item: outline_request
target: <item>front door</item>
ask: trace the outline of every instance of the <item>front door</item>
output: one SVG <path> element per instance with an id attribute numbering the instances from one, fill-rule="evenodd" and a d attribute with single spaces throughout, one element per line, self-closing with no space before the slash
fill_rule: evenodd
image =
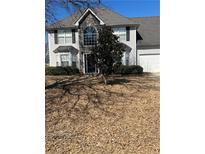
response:
<path id="1" fill-rule="evenodd" d="M 93 54 L 85 54 L 85 73 L 89 73 L 88 74 L 92 73 L 96 73 L 96 66 L 94 61 L 94 57 Z"/>

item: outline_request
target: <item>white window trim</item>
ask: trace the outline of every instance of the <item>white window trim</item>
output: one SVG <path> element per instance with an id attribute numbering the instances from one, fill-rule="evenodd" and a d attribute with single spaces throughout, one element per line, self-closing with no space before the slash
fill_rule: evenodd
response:
<path id="1" fill-rule="evenodd" d="M 75 22 L 75 26 L 79 26 L 79 24 L 82 19 L 88 12 L 89 11 L 100 21 L 100 25 L 104 25 L 104 22 L 94 13 L 91 9 L 87 9 L 81 17 Z"/>
<path id="2" fill-rule="evenodd" d="M 60 66 L 62 66 L 62 62 L 68 62 L 68 66 L 70 66 L 71 61 L 70 63 L 70 53 L 63 53 L 59 55 L 60 60 L 59 58 L 60 62 Z M 62 56 L 67 56 L 67 60 L 63 61 L 65 60 L 62 61 Z"/>
<path id="3" fill-rule="evenodd" d="M 83 41 L 85 46 L 92 46 L 95 45 L 97 43 L 97 30 L 93 27 L 91 26 L 86 27 L 83 32 Z M 87 44 L 88 41 L 88 36 L 85 34 L 85 30 L 90 27 L 90 28 L 93 28 L 95 30 L 95 33 L 92 33 L 92 41 L 93 41 L 91 44 Z M 93 39 L 95 35 L 95 39 Z M 94 43 L 93 42 L 94 42 Z M 95 42 L 96 42 L 96 43 Z M 92 44 L 93 43 L 93 44 Z"/>
<path id="4" fill-rule="evenodd" d="M 126 28 L 124 27 L 117 27 L 113 28 L 113 34 L 119 36 L 119 40 L 120 41 L 125 42 L 126 40 Z M 123 35 L 125 38 L 122 40 L 121 41 L 122 37 L 120 37 L 120 34 L 121 35 Z"/>
<path id="5" fill-rule="evenodd" d="M 66 29 L 68 30 L 58 30 L 57 33 L 57 39 L 59 39 L 59 37 L 63 37 L 63 41 L 64 39 L 63 43 L 59 43 L 59 42 L 58 40 L 58 44 L 72 44 L 72 37 L 72 33 L 70 29 Z M 69 43 L 66 43 L 66 38 L 70 38 L 71 40 Z M 62 36 L 59 36 L 59 32 L 62 31 L 61 34 L 62 32 Z"/>
<path id="6" fill-rule="evenodd" d="M 73 62 L 77 62 L 77 54 L 71 54 L 71 61 Z"/>

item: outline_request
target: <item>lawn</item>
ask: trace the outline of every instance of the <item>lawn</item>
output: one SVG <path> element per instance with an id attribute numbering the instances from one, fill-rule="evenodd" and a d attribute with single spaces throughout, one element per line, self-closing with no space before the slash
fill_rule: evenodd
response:
<path id="1" fill-rule="evenodd" d="M 149 75 L 145 75 L 141 76 L 114 77 L 110 78 L 110 84 L 105 85 L 96 77 L 85 77 L 72 76 L 68 77 L 58 76 L 47 76 L 46 81 L 46 154 L 67 154 L 71 153 L 98 154 L 108 154 L 112 153 L 121 154 L 130 154 L 134 153 L 139 154 L 159 154 L 160 130 L 159 123 L 160 113 L 159 115 L 160 105 L 160 81 L 159 76 Z"/>

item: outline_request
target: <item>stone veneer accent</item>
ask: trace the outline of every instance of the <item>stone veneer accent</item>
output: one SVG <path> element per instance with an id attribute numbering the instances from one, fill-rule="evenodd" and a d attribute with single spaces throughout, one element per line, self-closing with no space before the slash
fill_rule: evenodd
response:
<path id="1" fill-rule="evenodd" d="M 80 23 L 78 28 L 79 38 L 79 52 L 80 56 L 79 54 L 80 58 L 80 71 L 84 72 L 83 71 L 84 67 L 83 60 L 84 53 L 89 53 L 90 51 L 90 47 L 92 46 L 84 46 L 84 35 L 83 35 L 84 33 L 83 32 L 86 27 L 91 26 L 95 28 L 96 28 L 97 32 L 99 27 L 100 27 L 100 23 L 93 14 L 89 12 Z"/>

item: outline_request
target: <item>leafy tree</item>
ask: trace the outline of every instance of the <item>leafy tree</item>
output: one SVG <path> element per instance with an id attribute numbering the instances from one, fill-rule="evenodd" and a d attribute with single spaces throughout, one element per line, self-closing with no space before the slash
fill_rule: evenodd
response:
<path id="1" fill-rule="evenodd" d="M 125 50 L 123 44 L 119 42 L 118 37 L 119 39 L 119 37 L 113 34 L 113 31 L 111 27 L 105 26 L 101 26 L 98 31 L 99 35 L 98 42 L 96 46 L 91 49 L 92 53 L 93 54 L 95 58 L 95 62 L 100 72 L 99 73 L 103 78 L 105 84 L 107 84 L 107 77 L 111 74 L 113 73 L 115 68 L 120 66 L 121 65 L 121 61 L 123 54 L 123 53 Z"/>

